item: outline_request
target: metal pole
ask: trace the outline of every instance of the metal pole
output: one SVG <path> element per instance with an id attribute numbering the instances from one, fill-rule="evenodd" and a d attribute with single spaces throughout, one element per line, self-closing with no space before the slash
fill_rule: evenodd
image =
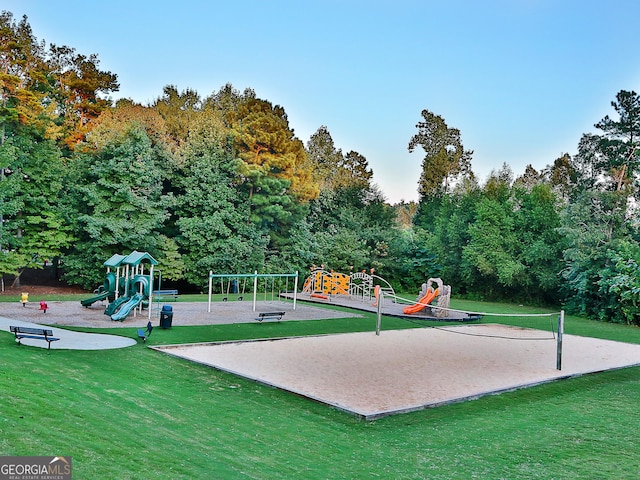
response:
<path id="1" fill-rule="evenodd" d="M 557 352 L 557 359 L 556 366 L 557 370 L 562 370 L 562 344 L 563 340 L 564 322 L 564 310 L 562 310 L 558 319 L 558 329 Z"/>
<path id="2" fill-rule="evenodd" d="M 150 268 L 149 281 L 150 279 L 149 290 L 149 305 L 148 310 L 149 308 L 149 312 L 148 318 L 151 319 L 151 313 L 153 302 L 152 304 L 153 292 L 153 287 L 154 283 L 153 279 L 154 273 L 154 266 L 155 265 L 151 264 Z"/>
<path id="3" fill-rule="evenodd" d="M 255 313 L 256 309 L 257 289 L 258 277 L 257 270 L 254 273 L 254 286 L 253 305 L 253 310 Z"/>
<path id="4" fill-rule="evenodd" d="M 296 308 L 297 290 L 298 275 L 298 271 L 296 271 L 294 279 L 294 287 L 293 306 L 293 310 L 297 309 Z"/>
<path id="5" fill-rule="evenodd" d="M 210 271 L 209 278 L 209 282 L 208 301 L 208 312 L 211 312 L 212 291 L 212 271 Z"/>
<path id="6" fill-rule="evenodd" d="M 381 319 L 381 314 L 382 306 L 384 295 L 384 293 L 380 289 L 377 307 L 377 318 L 376 331 L 376 335 L 378 336 L 380 335 Z"/>

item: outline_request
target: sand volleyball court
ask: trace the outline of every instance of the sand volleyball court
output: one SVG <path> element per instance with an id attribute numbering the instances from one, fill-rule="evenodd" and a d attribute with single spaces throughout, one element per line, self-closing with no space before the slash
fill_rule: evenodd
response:
<path id="1" fill-rule="evenodd" d="M 640 345 L 630 344 L 569 335 L 563 337 L 562 371 L 556 369 L 557 342 L 546 332 L 538 331 L 524 332 L 521 328 L 489 324 L 384 331 L 378 336 L 371 332 L 238 342 L 216 343 L 153 347 L 162 352 L 206 365 L 306 397 L 367 419 L 374 419 L 391 414 L 407 412 L 535 385 L 563 378 L 640 364 Z"/>

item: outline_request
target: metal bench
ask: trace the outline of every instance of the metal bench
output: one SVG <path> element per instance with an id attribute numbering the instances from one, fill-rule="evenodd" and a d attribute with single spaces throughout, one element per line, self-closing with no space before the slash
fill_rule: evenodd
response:
<path id="1" fill-rule="evenodd" d="M 275 319 L 280 320 L 285 314 L 285 312 L 281 311 L 279 312 L 266 312 L 260 313 L 258 314 L 258 318 L 255 319 L 260 322 L 261 322 L 266 319 Z"/>
<path id="2" fill-rule="evenodd" d="M 48 342 L 48 349 L 50 349 L 51 342 L 59 340 L 59 338 L 54 338 L 52 330 L 48 329 L 28 327 L 18 326 L 10 326 L 10 330 L 15 336 L 19 343 L 21 344 L 21 339 L 26 338 L 44 340 Z"/>
<path id="3" fill-rule="evenodd" d="M 146 340 L 150 335 L 152 333 L 153 327 L 152 323 L 149 321 L 147 325 L 146 330 L 144 329 L 138 329 L 137 332 L 138 338 L 142 339 L 144 344 L 145 342 L 146 344 Z"/>
<path id="4" fill-rule="evenodd" d="M 168 289 L 170 290 L 156 290 L 152 292 L 154 296 L 161 297 L 159 298 L 166 297 L 171 297 L 175 300 L 178 296 L 178 290 Z"/>

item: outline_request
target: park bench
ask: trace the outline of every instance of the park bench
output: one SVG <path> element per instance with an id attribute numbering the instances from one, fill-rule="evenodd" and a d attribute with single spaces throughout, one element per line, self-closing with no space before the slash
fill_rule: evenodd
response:
<path id="1" fill-rule="evenodd" d="M 147 325 L 146 329 L 138 329 L 137 332 L 138 338 L 141 338 L 143 341 L 143 343 L 146 343 L 146 340 L 150 335 L 153 329 L 153 327 L 150 321 L 149 321 Z"/>
<path id="2" fill-rule="evenodd" d="M 156 290 L 152 292 L 154 296 L 161 298 L 164 297 L 171 297 L 175 300 L 178 296 L 178 290 L 173 289 L 169 289 L 167 290 Z"/>
<path id="3" fill-rule="evenodd" d="M 286 313 L 281 311 L 279 312 L 266 312 L 260 313 L 258 314 L 258 318 L 255 319 L 260 322 L 261 322 L 266 319 L 275 319 L 280 320 L 285 314 Z"/>
<path id="4" fill-rule="evenodd" d="M 19 343 L 21 344 L 21 339 L 26 338 L 36 339 L 40 340 L 44 340 L 48 342 L 48 349 L 50 349 L 51 342 L 59 340 L 59 338 L 54 338 L 52 330 L 48 329 L 28 327 L 18 326 L 10 326 L 10 330 L 15 336 Z"/>

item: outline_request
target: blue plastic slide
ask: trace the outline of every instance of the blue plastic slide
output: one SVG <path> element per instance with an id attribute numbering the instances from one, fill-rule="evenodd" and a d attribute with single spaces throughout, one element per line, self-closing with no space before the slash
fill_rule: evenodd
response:
<path id="1" fill-rule="evenodd" d="M 123 321 L 135 307 L 137 307 L 146 297 L 139 293 L 137 293 L 120 306 L 120 307 L 115 313 L 110 316 L 113 321 Z"/>
<path id="2" fill-rule="evenodd" d="M 95 296 L 81 301 L 82 306 L 88 307 L 89 306 L 98 301 L 99 301 L 103 300 L 107 298 L 111 292 L 107 291 L 102 291 Z"/>

